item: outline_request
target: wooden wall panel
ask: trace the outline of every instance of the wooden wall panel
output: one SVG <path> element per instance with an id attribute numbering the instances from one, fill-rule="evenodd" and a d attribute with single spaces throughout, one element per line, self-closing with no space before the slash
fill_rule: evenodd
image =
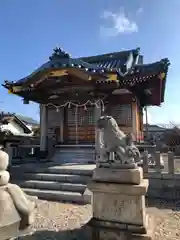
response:
<path id="1" fill-rule="evenodd" d="M 117 122 L 119 126 L 131 127 L 132 125 L 132 111 L 131 104 L 117 104 L 119 105 L 115 105 L 111 106 L 110 111 L 111 116 L 114 117 Z"/>
<path id="2" fill-rule="evenodd" d="M 55 107 L 49 107 L 48 112 L 48 135 L 52 137 L 56 138 L 57 142 L 60 142 L 60 137 L 63 130 L 64 139 L 64 143 L 71 143 L 76 144 L 76 118 L 77 116 L 77 137 L 78 143 L 95 143 L 95 126 L 94 111 L 94 107 L 89 106 L 86 111 L 85 107 L 78 108 L 77 115 L 76 114 L 76 110 L 74 107 L 70 108 L 64 108 L 64 117 L 61 111 L 57 112 Z M 113 116 L 117 121 L 119 126 L 126 134 L 132 132 L 132 104 L 129 103 L 125 104 L 121 104 L 109 106 L 111 111 L 109 114 Z M 140 118 L 138 106 L 136 112 L 137 121 L 136 125 L 138 135 L 140 132 Z M 61 121 L 64 121 L 64 125 L 63 129 L 61 129 Z"/>

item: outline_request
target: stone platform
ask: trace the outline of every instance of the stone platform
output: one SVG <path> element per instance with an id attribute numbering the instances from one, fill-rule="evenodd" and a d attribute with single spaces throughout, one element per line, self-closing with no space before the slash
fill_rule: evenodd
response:
<path id="1" fill-rule="evenodd" d="M 93 217 L 89 223 L 92 228 L 92 239 L 97 240 L 113 240 L 118 240 L 151 239 L 153 232 L 153 219 L 148 216 L 146 212 L 145 201 L 145 195 L 147 191 L 148 187 L 148 180 L 143 179 L 143 173 L 141 168 L 131 169 L 96 168 L 93 174 L 93 181 L 88 184 L 88 188 L 92 191 L 93 195 Z"/>

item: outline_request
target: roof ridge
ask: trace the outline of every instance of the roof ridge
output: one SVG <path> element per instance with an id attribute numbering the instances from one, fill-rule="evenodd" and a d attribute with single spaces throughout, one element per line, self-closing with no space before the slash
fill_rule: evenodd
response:
<path id="1" fill-rule="evenodd" d="M 121 54 L 125 53 L 124 54 L 129 52 L 129 53 L 131 52 L 139 54 L 140 50 L 140 49 L 138 46 L 137 48 L 128 50 L 119 51 L 106 53 L 102 54 L 92 55 L 93 56 L 79 57 L 75 59 L 80 59 L 84 60 L 89 59 L 94 59 L 104 57 L 110 57 L 110 55 L 114 55 L 116 56 L 120 54 Z"/>
<path id="2" fill-rule="evenodd" d="M 140 66 L 141 67 L 142 66 L 146 66 L 156 64 L 160 63 L 158 64 L 170 64 L 170 60 L 167 58 L 163 58 L 157 61 L 147 63 L 137 64 L 135 65 L 139 67 Z"/>

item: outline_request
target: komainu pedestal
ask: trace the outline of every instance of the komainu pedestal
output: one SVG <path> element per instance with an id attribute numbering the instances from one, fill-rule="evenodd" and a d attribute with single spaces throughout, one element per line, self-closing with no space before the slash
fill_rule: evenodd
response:
<path id="1" fill-rule="evenodd" d="M 92 228 L 92 240 L 124 240 L 147 239 L 152 239 L 153 227 L 153 220 L 149 218 L 146 212 L 145 199 L 145 195 L 147 191 L 148 187 L 148 180 L 143 179 L 143 173 L 141 168 L 127 169 L 114 169 L 110 167 L 108 168 L 96 168 L 93 174 L 93 181 L 87 187 L 92 191 L 93 195 L 93 217 L 89 224 Z"/>

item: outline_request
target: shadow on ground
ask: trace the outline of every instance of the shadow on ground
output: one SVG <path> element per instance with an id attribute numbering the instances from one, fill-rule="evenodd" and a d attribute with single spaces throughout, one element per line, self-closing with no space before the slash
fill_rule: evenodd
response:
<path id="1" fill-rule="evenodd" d="M 155 207 L 159 209 L 166 209 L 174 211 L 180 211 L 180 198 L 178 202 L 178 200 L 173 200 L 157 199 L 152 199 L 146 198 L 146 206 L 149 207 Z"/>
<path id="2" fill-rule="evenodd" d="M 91 236 L 90 228 L 84 226 L 78 229 L 59 231 L 59 232 L 47 230 L 39 230 L 29 235 L 22 236 L 17 238 L 12 239 L 15 240 L 52 240 L 60 240 L 58 239 L 67 240 L 90 240 L 92 239 Z"/>

